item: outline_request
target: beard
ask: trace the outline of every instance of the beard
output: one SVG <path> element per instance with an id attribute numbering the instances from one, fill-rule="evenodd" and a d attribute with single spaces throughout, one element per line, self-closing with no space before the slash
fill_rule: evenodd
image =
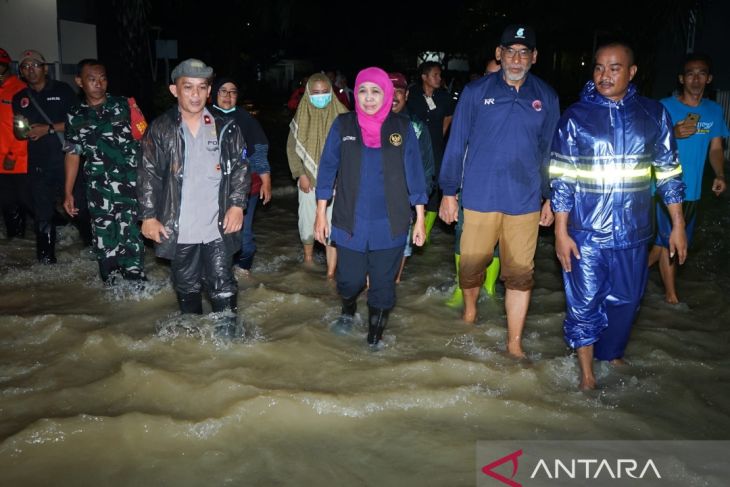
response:
<path id="1" fill-rule="evenodd" d="M 515 82 L 520 81 L 525 77 L 531 66 L 526 67 L 521 65 L 515 66 L 509 66 L 509 65 L 503 68 L 504 74 L 507 80 Z M 521 70 L 517 73 L 515 73 L 510 70 L 513 68 L 518 68 Z"/>

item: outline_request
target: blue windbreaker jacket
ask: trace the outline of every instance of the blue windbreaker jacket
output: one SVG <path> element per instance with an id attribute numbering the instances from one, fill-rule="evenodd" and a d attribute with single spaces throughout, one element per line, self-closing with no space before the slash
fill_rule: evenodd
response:
<path id="1" fill-rule="evenodd" d="M 654 177 L 657 191 L 666 204 L 682 203 L 685 186 L 681 179 L 681 169 L 670 116 L 659 102 L 640 96 L 634 85 L 630 85 L 627 94 L 622 100 L 615 102 L 602 96 L 591 81 L 584 87 L 579 101 L 569 107 L 561 117 L 553 139 L 550 164 L 551 204 L 554 212 L 569 212 L 568 230 L 572 237 L 582 242 L 602 248 L 630 248 L 649 242 L 653 236 L 652 199 L 651 184 Z"/>

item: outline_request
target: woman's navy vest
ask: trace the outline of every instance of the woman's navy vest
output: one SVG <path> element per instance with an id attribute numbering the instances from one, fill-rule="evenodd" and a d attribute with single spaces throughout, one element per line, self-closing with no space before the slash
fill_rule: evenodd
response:
<path id="1" fill-rule="evenodd" d="M 386 206 L 392 237 L 407 233 L 411 218 L 411 209 L 405 175 L 404 157 L 406 140 L 410 126 L 409 117 L 391 112 L 381 127 L 381 149 L 383 164 Z M 360 185 L 361 163 L 363 146 L 361 133 L 355 111 L 339 115 L 342 139 L 340 164 L 338 172 L 333 208 L 332 224 L 352 234 L 354 230 L 355 209 Z"/>

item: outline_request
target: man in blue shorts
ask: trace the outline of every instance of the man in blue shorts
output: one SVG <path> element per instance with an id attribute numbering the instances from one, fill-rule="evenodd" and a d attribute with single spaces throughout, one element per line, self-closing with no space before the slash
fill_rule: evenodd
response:
<path id="1" fill-rule="evenodd" d="M 683 171 L 683 180 L 686 185 L 686 195 L 683 205 L 688 243 L 690 245 L 696 220 L 696 208 L 701 195 L 701 187 L 706 159 L 709 151 L 709 160 L 715 175 L 711 189 L 717 196 L 726 190 L 724 171 L 723 137 L 728 137 L 730 133 L 724 120 L 722 108 L 719 104 L 703 98 L 705 89 L 712 81 L 710 57 L 695 52 L 685 57 L 678 79 L 683 90 L 678 97 L 668 97 L 660 101 L 669 113 L 674 125 L 674 134 L 677 140 L 679 155 Z M 660 272 L 665 289 L 665 301 L 676 305 L 679 301 L 676 290 L 676 264 L 669 256 L 669 235 L 671 231 L 671 222 L 666 206 L 660 201 L 656 203 L 657 236 L 649 258 L 650 266 L 658 261 Z"/>

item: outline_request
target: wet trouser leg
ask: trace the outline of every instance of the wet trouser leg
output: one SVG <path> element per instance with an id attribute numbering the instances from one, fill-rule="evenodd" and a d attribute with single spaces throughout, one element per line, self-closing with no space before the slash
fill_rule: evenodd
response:
<path id="1" fill-rule="evenodd" d="M 367 264 L 367 273 L 369 277 L 369 285 L 367 294 L 369 307 L 385 310 L 390 310 L 395 306 L 396 300 L 396 290 L 395 277 L 397 274 L 404 251 L 403 246 L 391 249 L 379 250 L 366 252 Z"/>
<path id="2" fill-rule="evenodd" d="M 594 344 L 594 357 L 600 360 L 610 360 L 622 357 L 645 289 L 648 276 L 647 259 L 647 248 L 644 244 L 635 248 L 621 250 L 601 249 L 577 242 L 581 260 L 572 259 L 572 269 L 570 273 L 563 272 L 566 295 L 567 310 L 564 325 L 565 340 L 573 349 Z"/>
<path id="3" fill-rule="evenodd" d="M 92 219 L 89 206 L 89 202 L 86 189 L 87 185 L 87 181 L 86 176 L 83 171 L 79 171 L 78 177 L 76 179 L 73 190 L 74 203 L 79 212 L 71 219 L 72 224 L 78 229 L 82 241 L 86 247 L 93 245 L 93 240 Z"/>
<path id="4" fill-rule="evenodd" d="M 369 344 L 374 345 L 382 338 L 383 331 L 387 323 L 389 311 L 395 306 L 396 298 L 395 287 L 395 280 L 403 255 L 404 248 L 401 246 L 396 248 L 383 250 L 360 252 L 338 246 L 338 265 L 336 273 L 338 290 L 343 300 L 342 313 L 346 314 L 351 310 L 354 315 L 354 302 L 364 286 L 369 275 L 368 299 L 369 315 L 369 328 L 367 340 Z"/>
<path id="5" fill-rule="evenodd" d="M 2 208 L 3 217 L 6 229 L 6 237 L 9 239 L 16 237 L 22 237 L 24 233 L 22 229 L 24 223 L 22 211 L 20 206 L 16 204 L 11 204 L 9 205 L 4 205 Z"/>
<path id="6" fill-rule="evenodd" d="M 234 338 L 240 335 L 235 315 L 237 311 L 237 282 L 232 271 L 232 255 L 228 253 L 222 238 L 217 240 L 202 245 L 203 275 L 205 286 L 209 293 L 213 312 L 220 313 L 226 311 L 232 313 L 219 316 L 215 329 L 216 335 L 227 338 Z"/>
<path id="7" fill-rule="evenodd" d="M 56 262 L 55 250 L 56 234 L 56 225 L 54 221 L 56 202 L 62 187 L 63 175 L 57 171 L 50 171 L 37 167 L 31 170 L 30 183 L 35 221 L 36 243 L 36 256 L 40 263 L 51 264 Z"/>
<path id="8" fill-rule="evenodd" d="M 111 272 L 119 269 L 126 280 L 144 280 L 144 246 L 139 225 L 137 221 L 137 210 L 136 191 L 134 186 L 125 181 L 111 181 L 104 175 L 88 179 L 87 193 L 88 207 L 92 219 L 93 239 L 93 247 L 99 266 L 102 280 L 106 280 Z"/>
<path id="9" fill-rule="evenodd" d="M 91 221 L 93 240 L 92 247 L 97 260 L 102 281 L 107 282 L 111 274 L 118 269 L 117 256 L 117 248 L 118 234 L 112 209 L 112 202 L 109 197 L 106 182 L 104 178 L 90 180 L 87 192 L 87 205 Z"/>
<path id="10" fill-rule="evenodd" d="M 221 311 L 225 309 L 229 309 L 234 312 L 237 310 L 236 299 L 238 290 L 237 283 L 232 270 L 232 257 L 227 250 L 222 238 L 217 240 L 207 243 L 201 245 L 201 257 L 203 269 L 202 276 L 206 288 L 210 296 L 214 311 Z"/>
<path id="11" fill-rule="evenodd" d="M 369 275 L 368 300 L 368 306 L 389 310 L 395 306 L 395 277 L 398 271 L 403 253 L 403 247 L 383 250 L 360 252 L 338 246 L 338 265 L 336 273 L 338 292 L 344 301 L 358 296 L 366 284 L 366 279 Z"/>
<path id="12" fill-rule="evenodd" d="M 622 358 L 629 340 L 630 334 L 644 294 L 648 278 L 648 248 L 645 244 L 631 249 L 614 250 L 610 266 L 610 277 L 611 287 L 610 292 L 606 299 L 605 304 L 608 326 L 601 334 L 599 339 L 594 345 L 594 357 L 600 360 L 610 360 Z"/>
<path id="13" fill-rule="evenodd" d="M 367 261 L 365 253 L 348 249 L 341 246 L 337 248 L 338 254 L 338 265 L 336 271 L 337 290 L 343 300 L 355 300 L 366 284 L 367 272 Z"/>
<path id="14" fill-rule="evenodd" d="M 202 275 L 201 250 L 202 244 L 178 244 L 176 247 L 175 255 L 171 262 L 171 275 L 173 286 L 177 294 L 177 298 L 181 313 L 189 313 L 202 314 Z"/>
<path id="15" fill-rule="evenodd" d="M 23 237 L 25 234 L 25 227 L 26 215 L 33 213 L 27 174 L 0 174 L 0 203 L 6 227 L 6 238 Z"/>
<path id="16" fill-rule="evenodd" d="M 242 241 L 240 255 L 237 262 L 238 266 L 247 270 L 251 268 L 254 256 L 257 249 L 255 240 L 255 236 L 253 232 L 253 224 L 255 212 L 259 197 L 259 194 L 251 194 L 249 198 L 244 219 L 244 223 L 241 232 Z"/>
<path id="17" fill-rule="evenodd" d="M 587 245 L 582 245 L 580 241 L 576 241 L 581 258 L 579 260 L 571 256 L 571 272 L 562 272 L 566 297 L 566 316 L 563 327 L 565 341 L 572 348 L 579 348 L 594 344 L 599 338 L 602 331 L 608 326 L 608 322 L 605 309 L 605 301 L 610 292 L 610 271 L 608 264 L 610 260 L 607 256 L 611 249 L 605 250 Z"/>
<path id="18" fill-rule="evenodd" d="M 144 270 L 144 243 L 142 237 L 140 225 L 137 220 L 136 203 L 123 202 L 115 204 L 115 216 L 119 231 L 118 253 L 117 262 L 124 278 L 128 280 L 146 280 L 146 276 Z"/>

